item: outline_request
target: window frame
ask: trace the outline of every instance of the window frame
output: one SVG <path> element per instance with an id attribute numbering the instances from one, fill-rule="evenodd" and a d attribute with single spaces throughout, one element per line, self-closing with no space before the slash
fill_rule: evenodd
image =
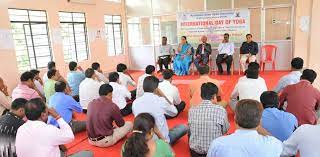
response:
<path id="1" fill-rule="evenodd" d="M 120 15 L 104 15 L 104 19 L 105 29 L 106 30 L 105 35 L 107 39 L 107 45 L 108 45 L 107 47 L 108 51 L 109 51 L 109 44 L 108 37 L 108 33 L 107 29 L 109 29 L 105 26 L 110 25 L 112 26 L 113 46 L 114 46 L 114 54 L 112 55 L 111 56 L 117 56 L 125 54 L 124 52 L 123 43 L 123 33 L 122 16 Z M 115 25 L 120 25 L 120 32 L 119 30 L 120 34 L 121 46 L 120 53 L 117 52 L 116 46 L 115 29 Z M 119 16 L 120 18 L 120 23 L 114 22 L 114 18 L 115 16 Z M 112 22 L 106 22 L 105 17 L 107 16 L 111 16 Z M 112 52 L 108 52 L 108 55 L 109 57 L 110 55 L 111 53 Z"/>
<path id="2" fill-rule="evenodd" d="M 87 58 L 83 60 L 88 60 L 89 58 L 89 53 L 90 53 L 89 51 L 88 32 L 86 24 L 87 24 L 86 13 L 84 12 L 74 12 L 62 11 L 58 11 L 59 20 L 60 24 L 72 24 L 72 28 L 73 32 L 72 37 L 73 35 L 74 44 L 76 59 L 76 60 L 74 61 L 79 62 L 78 55 L 77 45 L 75 33 L 75 24 L 83 24 L 84 26 L 85 45 L 86 47 L 86 54 Z M 66 22 L 67 21 L 62 21 L 61 22 L 60 17 L 59 13 L 67 13 L 71 14 L 72 21 Z M 84 14 L 84 22 L 74 22 L 73 14 L 76 13 Z M 62 44 L 63 46 L 63 43 Z"/>
<path id="3" fill-rule="evenodd" d="M 38 66 L 37 57 L 35 49 L 34 41 L 34 37 L 31 26 L 34 24 L 45 24 L 46 26 L 46 34 L 48 42 L 49 52 L 48 58 L 49 57 L 50 57 L 50 61 L 53 61 L 53 58 L 51 42 L 49 31 L 48 17 L 47 12 L 46 10 L 30 9 L 12 8 L 7 8 L 8 11 L 10 23 L 12 26 L 12 23 L 21 23 L 21 24 L 25 23 L 29 26 L 30 36 L 32 44 L 31 43 L 34 57 L 35 65 L 35 69 L 47 68 L 45 67 L 47 66 L 41 67 Z M 27 11 L 27 13 L 28 21 L 19 21 L 11 20 L 9 10 L 23 10 Z M 46 20 L 45 22 L 37 21 L 31 21 L 30 18 L 30 11 L 39 11 L 44 12 L 46 16 Z M 29 69 L 33 69 L 32 68 L 30 53 L 28 43 L 26 36 L 27 36 L 24 28 L 23 30 L 23 34 L 25 38 L 26 50 L 28 54 L 29 65 Z M 20 71 L 19 67 L 19 63 L 18 60 L 17 60 L 18 64 L 18 70 Z M 17 59 L 17 55 L 16 54 L 16 59 Z M 12 27 L 11 25 L 11 29 L 13 29 Z M 43 57 L 45 56 L 41 56 L 39 57 Z"/>

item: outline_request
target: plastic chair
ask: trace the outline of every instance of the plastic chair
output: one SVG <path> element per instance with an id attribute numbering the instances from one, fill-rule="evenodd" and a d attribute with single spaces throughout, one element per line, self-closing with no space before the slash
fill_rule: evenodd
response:
<path id="1" fill-rule="evenodd" d="M 271 63 L 272 65 L 272 70 L 275 71 L 275 63 L 277 50 L 277 46 L 273 45 L 264 45 L 263 47 L 262 45 L 260 56 L 260 65 L 261 71 L 265 71 L 265 64 L 267 63 Z"/>

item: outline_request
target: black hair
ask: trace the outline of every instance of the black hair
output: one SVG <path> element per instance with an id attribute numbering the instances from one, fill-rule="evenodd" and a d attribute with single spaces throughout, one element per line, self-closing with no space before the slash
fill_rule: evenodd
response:
<path id="1" fill-rule="evenodd" d="M 92 62 L 91 68 L 95 69 L 93 70 L 98 70 L 100 68 L 100 64 L 98 62 L 94 62 L 93 64 Z"/>
<path id="2" fill-rule="evenodd" d="M 94 70 L 95 69 L 90 68 L 86 69 L 85 74 L 86 78 L 92 78 L 92 76 L 93 76 L 95 72 Z"/>
<path id="3" fill-rule="evenodd" d="M 208 65 L 204 65 L 206 66 L 200 66 L 198 69 L 198 70 L 201 76 L 202 75 L 209 74 L 210 69 Z"/>
<path id="4" fill-rule="evenodd" d="M 104 96 L 108 95 L 108 94 L 113 92 L 113 87 L 111 85 L 107 84 L 104 84 L 100 86 L 99 90 L 99 94 L 100 96 Z"/>
<path id="5" fill-rule="evenodd" d="M 305 69 L 302 74 L 301 76 L 301 80 L 307 80 L 312 84 L 317 77 L 317 74 L 314 70 L 310 69 Z"/>
<path id="6" fill-rule="evenodd" d="M 56 67 L 56 65 L 54 61 L 49 61 L 51 62 L 48 62 L 47 66 L 48 70 L 52 69 Z"/>
<path id="7" fill-rule="evenodd" d="M 162 72 L 163 78 L 167 80 L 172 78 L 174 73 L 171 69 L 167 69 Z"/>
<path id="8" fill-rule="evenodd" d="M 69 69 L 70 71 L 74 71 L 77 67 L 77 63 L 73 61 L 72 60 L 69 64 Z"/>
<path id="9" fill-rule="evenodd" d="M 250 64 L 249 62 L 248 69 L 246 71 L 246 77 L 249 78 L 254 79 L 258 79 L 259 75 L 259 68 L 260 68 L 259 64 L 255 62 L 251 62 Z"/>
<path id="10" fill-rule="evenodd" d="M 26 107 L 26 116 L 28 119 L 29 120 L 38 120 L 41 116 L 42 113 L 46 111 L 46 105 L 42 100 L 41 98 L 34 98 L 36 99 L 31 99 L 31 100 L 27 102 Z"/>
<path id="11" fill-rule="evenodd" d="M 187 40 L 187 37 L 185 36 L 180 37 L 183 38 L 186 40 Z"/>
<path id="12" fill-rule="evenodd" d="M 155 72 L 155 66 L 151 65 L 148 65 L 145 70 L 145 73 L 148 74 L 153 74 L 151 73 Z"/>
<path id="13" fill-rule="evenodd" d="M 22 73 L 20 77 L 20 81 L 23 82 L 30 80 L 33 80 L 35 76 L 35 74 L 31 73 L 33 72 L 27 71 L 23 73 Z"/>
<path id="14" fill-rule="evenodd" d="M 156 88 L 157 90 L 159 83 L 159 79 L 154 76 L 148 76 L 144 79 L 143 84 L 144 93 L 145 92 L 149 92 L 151 93 L 155 91 Z"/>
<path id="15" fill-rule="evenodd" d="M 304 60 L 302 58 L 298 57 L 294 58 L 293 58 L 291 62 L 291 67 L 295 69 L 302 69 L 304 64 Z"/>
<path id="16" fill-rule="evenodd" d="M 117 65 L 117 72 L 125 72 L 123 71 L 127 70 L 127 66 L 125 64 L 121 63 Z"/>
<path id="17" fill-rule="evenodd" d="M 260 102 L 259 102 L 255 100 L 248 99 L 245 99 L 241 100 L 237 103 L 235 111 L 235 120 L 238 125 L 243 128 L 248 129 L 252 129 L 257 127 L 258 126 L 259 126 L 262 114 L 263 108 Z"/>
<path id="18" fill-rule="evenodd" d="M 18 98 L 14 100 L 11 104 L 11 109 L 13 110 L 17 110 L 21 108 L 25 109 L 26 108 L 26 104 L 28 101 L 26 99 L 22 98 Z"/>
<path id="19" fill-rule="evenodd" d="M 108 78 L 110 82 L 117 82 L 119 78 L 119 74 L 116 72 L 111 72 L 110 74 L 109 72 L 109 77 Z"/>
<path id="20" fill-rule="evenodd" d="M 50 79 L 54 76 L 56 75 L 57 70 L 55 69 L 50 69 L 47 73 L 47 77 Z"/>
<path id="21" fill-rule="evenodd" d="M 55 84 L 55 92 L 64 92 L 66 88 L 66 83 L 62 81 L 57 81 Z"/>
<path id="22" fill-rule="evenodd" d="M 227 33 L 225 33 L 224 36 L 227 35 L 228 37 L 231 36 Z"/>
<path id="23" fill-rule="evenodd" d="M 146 135 L 150 133 L 153 128 L 154 130 L 155 124 L 155 120 L 153 116 L 151 114 L 147 113 L 141 113 L 135 118 L 133 128 L 134 132 L 133 133 L 127 140 L 124 146 L 124 149 L 122 155 L 124 157 L 144 157 L 149 151 L 149 149 L 147 143 Z"/>
<path id="24" fill-rule="evenodd" d="M 161 37 L 164 39 L 167 39 L 167 37 L 165 36 Z"/>
<path id="25" fill-rule="evenodd" d="M 211 100 L 216 94 L 217 96 L 218 90 L 218 88 L 214 83 L 208 82 L 207 83 L 203 83 L 201 86 L 201 98 L 204 100 Z"/>
<path id="26" fill-rule="evenodd" d="M 252 34 L 246 34 L 246 37 L 251 36 L 252 38 Z"/>
<path id="27" fill-rule="evenodd" d="M 262 104 L 264 109 L 265 108 L 278 108 L 279 102 L 279 98 L 278 93 L 277 93 L 273 91 L 266 91 L 262 93 L 260 97 L 260 101 Z"/>
<path id="28" fill-rule="evenodd" d="M 37 75 L 41 72 L 40 71 L 36 69 L 33 69 L 29 71 L 35 75 Z"/>

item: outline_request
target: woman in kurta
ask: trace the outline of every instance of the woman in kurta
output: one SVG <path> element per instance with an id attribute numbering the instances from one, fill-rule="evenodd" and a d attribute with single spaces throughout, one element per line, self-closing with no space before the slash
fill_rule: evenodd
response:
<path id="1" fill-rule="evenodd" d="M 178 53 L 175 58 L 173 64 L 174 71 L 176 75 L 180 76 L 187 75 L 189 74 L 189 70 L 190 64 L 192 60 L 192 47 L 187 41 L 187 40 L 186 36 L 182 36 L 181 39 L 181 41 L 178 48 Z"/>

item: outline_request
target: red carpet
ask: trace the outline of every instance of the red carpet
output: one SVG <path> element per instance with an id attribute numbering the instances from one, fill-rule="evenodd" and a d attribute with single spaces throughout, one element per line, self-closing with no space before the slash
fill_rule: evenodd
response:
<path id="1" fill-rule="evenodd" d="M 109 148 L 100 148 L 89 145 L 87 140 L 87 136 L 85 132 L 76 135 L 76 139 L 71 143 L 67 145 L 69 154 L 82 150 L 90 150 L 94 152 L 94 156 L 97 157 L 111 156 L 112 157 L 121 157 L 120 153 L 123 142 L 124 144 L 125 138 L 119 142 L 114 146 Z M 223 75 L 222 76 L 218 75 L 211 75 L 212 78 L 220 80 L 224 82 L 222 86 L 224 95 L 223 96 L 223 100 L 229 100 L 229 97 L 237 81 L 240 76 L 238 75 L 229 76 Z M 175 152 L 177 157 L 189 157 L 189 151 L 187 135 L 183 137 L 183 138 L 176 143 L 173 147 L 174 152 Z M 263 72 L 261 75 L 267 83 L 269 90 L 273 89 L 280 77 L 288 73 L 289 72 Z M 169 127 L 172 127 L 177 124 L 187 124 L 188 105 L 185 110 L 176 118 L 168 121 Z M 177 85 L 179 89 L 182 99 L 187 102 L 187 105 L 189 100 L 188 95 L 189 95 L 188 84 L 184 83 L 181 81 L 176 81 L 182 84 Z M 234 116 L 230 108 L 227 107 L 229 120 L 231 124 L 231 127 L 228 133 L 234 132 L 235 126 L 233 118 Z M 199 75 L 194 75 L 190 76 L 175 76 L 173 80 L 189 80 L 196 79 Z M 132 71 L 132 75 L 137 81 L 138 76 L 142 75 L 142 72 Z M 77 115 L 77 119 L 85 119 L 85 114 Z M 134 117 L 131 115 L 124 118 L 127 120 L 132 121 Z"/>

